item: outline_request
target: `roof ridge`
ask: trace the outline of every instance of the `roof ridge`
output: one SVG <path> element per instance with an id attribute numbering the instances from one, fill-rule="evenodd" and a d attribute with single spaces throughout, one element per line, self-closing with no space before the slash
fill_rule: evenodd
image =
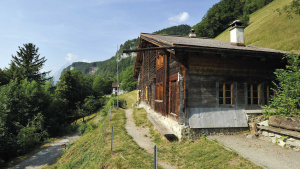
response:
<path id="1" fill-rule="evenodd" d="M 189 36 L 175 35 L 162 34 L 152 33 L 140 33 L 143 34 L 153 35 L 166 36 L 177 37 L 190 38 Z M 204 37 L 196 37 L 194 38 L 192 39 L 212 39 L 214 38 Z"/>

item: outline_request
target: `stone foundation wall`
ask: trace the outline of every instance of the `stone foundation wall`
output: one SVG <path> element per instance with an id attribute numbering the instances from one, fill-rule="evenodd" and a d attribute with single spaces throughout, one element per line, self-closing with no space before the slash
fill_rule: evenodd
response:
<path id="1" fill-rule="evenodd" d="M 189 128 L 183 129 L 183 137 L 187 138 L 188 139 L 197 139 L 201 138 L 202 135 L 207 135 L 205 136 L 212 135 L 232 135 L 236 133 L 246 131 L 250 129 L 247 127 L 242 127 L 240 128 L 211 128 L 205 129 Z"/>
<path id="2" fill-rule="evenodd" d="M 252 113 L 250 114 L 246 114 L 247 116 L 248 123 L 253 123 L 251 122 L 259 123 L 259 122 L 267 120 L 268 118 L 263 115 L 261 114 L 263 113 Z"/>
<path id="3" fill-rule="evenodd" d="M 171 119 L 156 112 L 148 105 L 143 102 L 142 101 L 139 105 L 139 107 L 143 107 L 147 112 L 147 113 L 152 114 L 163 124 L 171 131 L 175 134 L 178 139 L 181 139 L 182 137 L 182 131 L 187 127 L 183 125 L 179 125 L 178 122 Z"/>
<path id="4" fill-rule="evenodd" d="M 143 102 L 141 102 L 138 106 L 144 108 L 147 112 L 148 113 L 152 114 L 163 124 L 170 130 L 175 134 L 178 139 L 197 139 L 201 138 L 201 136 L 205 134 L 206 136 L 209 135 L 232 135 L 236 133 L 249 130 L 249 128 L 248 127 L 240 128 L 215 128 L 203 129 L 193 128 L 189 128 L 189 126 L 179 125 L 178 122 L 173 120 L 154 111 L 150 106 Z"/>
<path id="5" fill-rule="evenodd" d="M 260 136 L 259 138 L 263 140 L 265 140 L 274 144 L 276 144 L 282 147 L 291 148 L 295 150 L 296 151 L 300 151 L 300 138 L 296 138 L 287 136 L 273 132 L 269 131 L 259 131 Z"/>

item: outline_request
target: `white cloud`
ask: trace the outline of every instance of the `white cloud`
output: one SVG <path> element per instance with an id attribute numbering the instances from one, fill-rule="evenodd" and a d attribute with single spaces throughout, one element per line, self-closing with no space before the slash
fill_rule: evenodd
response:
<path id="1" fill-rule="evenodd" d="M 90 63 L 90 61 L 86 59 L 82 59 L 82 62 Z"/>
<path id="2" fill-rule="evenodd" d="M 176 24 L 181 23 L 187 20 L 188 20 L 189 16 L 190 15 L 186 12 L 181 12 L 181 13 L 175 16 L 168 18 L 168 20 L 169 20 L 171 24 Z"/>
<path id="3" fill-rule="evenodd" d="M 77 57 L 77 56 L 71 53 L 69 53 L 68 52 L 67 57 L 64 58 L 68 61 L 72 61 L 76 59 Z"/>

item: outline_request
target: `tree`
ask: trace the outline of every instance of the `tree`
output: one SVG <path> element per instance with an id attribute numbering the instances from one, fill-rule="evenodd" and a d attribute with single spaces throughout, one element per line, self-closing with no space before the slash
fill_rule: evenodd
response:
<path id="1" fill-rule="evenodd" d="M 67 116 L 66 122 L 69 123 L 76 119 L 78 117 L 77 116 L 74 112 L 76 111 L 77 107 L 81 105 L 88 94 L 88 93 L 85 92 L 84 83 L 84 78 L 81 72 L 72 70 L 72 71 L 68 70 L 62 74 L 60 78 L 60 80 L 57 84 L 57 87 L 55 92 L 58 98 L 62 100 L 65 100 L 66 104 L 65 112 L 66 118 Z"/>
<path id="2" fill-rule="evenodd" d="M 127 91 L 131 91 L 135 89 L 136 89 L 136 80 L 133 79 L 132 74 L 134 68 L 133 64 L 132 66 L 127 67 L 126 71 L 123 71 L 120 76 L 121 76 L 121 80 L 122 84 L 121 84 L 120 88 Z"/>
<path id="3" fill-rule="evenodd" d="M 17 51 L 17 55 L 16 56 L 12 55 L 12 64 L 14 64 L 22 70 L 23 78 L 28 78 L 26 79 L 30 81 L 34 80 L 38 82 L 43 82 L 50 79 L 52 78 L 45 78 L 48 73 L 49 75 L 50 71 L 46 72 L 40 72 L 44 64 L 47 60 L 44 56 L 40 58 L 40 54 L 38 52 L 39 48 L 34 45 L 35 44 L 29 43 L 27 44 L 23 44 L 23 47 L 19 47 L 19 51 Z"/>
<path id="4" fill-rule="evenodd" d="M 270 105 L 264 107 L 265 113 L 265 115 L 269 116 L 270 115 L 278 115 L 285 116 L 296 117 L 300 118 L 300 80 L 299 82 L 300 76 L 300 54 L 291 53 L 286 55 L 287 60 L 288 64 L 285 69 L 277 69 L 274 73 L 276 76 L 277 83 L 274 83 L 274 89 L 273 89 L 277 97 L 273 97 L 271 102 Z"/>
<path id="5" fill-rule="evenodd" d="M 288 5 L 283 6 L 283 8 L 282 9 L 278 8 L 274 11 L 277 11 L 279 14 L 280 16 L 283 12 L 284 13 L 288 14 L 286 16 L 290 19 L 294 18 L 293 17 L 293 15 L 291 14 L 300 15 L 300 0 L 294 0 Z"/>

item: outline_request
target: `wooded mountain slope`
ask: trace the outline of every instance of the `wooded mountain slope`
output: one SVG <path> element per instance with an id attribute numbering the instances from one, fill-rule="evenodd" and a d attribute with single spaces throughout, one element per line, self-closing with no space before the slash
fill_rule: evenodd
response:
<path id="1" fill-rule="evenodd" d="M 293 15 L 293 18 L 288 18 L 284 12 L 281 16 L 275 10 L 291 3 L 293 0 L 275 0 L 263 8 L 257 11 L 250 15 L 250 24 L 245 30 L 245 41 L 246 45 L 250 45 L 264 47 L 269 48 L 300 53 L 300 15 Z M 222 33 L 214 39 L 225 41 L 230 41 L 230 35 L 229 28 Z"/>
<path id="2" fill-rule="evenodd" d="M 117 51 L 116 55 L 107 60 L 103 61 L 87 63 L 85 62 L 75 62 L 73 63 L 63 70 L 63 72 L 70 69 L 79 70 L 81 73 L 86 74 L 91 74 L 104 76 L 109 75 L 115 76 L 117 72 L 117 63 L 116 61 L 117 55 L 121 58 L 122 58 L 119 63 L 119 72 L 125 71 L 128 66 L 134 65 L 135 59 L 135 53 L 127 54 L 122 54 L 121 52 L 125 49 L 131 49 L 136 48 L 138 47 L 139 37 L 131 40 L 127 40 L 124 44 L 120 45 L 120 49 Z M 189 25 L 177 25 L 179 26 L 174 26 L 167 28 L 155 32 L 153 33 L 161 34 L 176 35 L 187 36 L 191 28 Z"/>

